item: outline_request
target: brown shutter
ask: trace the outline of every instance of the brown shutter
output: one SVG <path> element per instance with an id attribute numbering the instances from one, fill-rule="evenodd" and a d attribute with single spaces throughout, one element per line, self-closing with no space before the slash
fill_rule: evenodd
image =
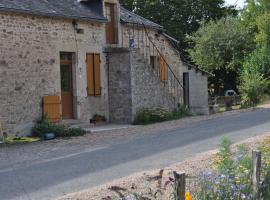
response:
<path id="1" fill-rule="evenodd" d="M 168 67 L 165 61 L 163 56 L 161 56 L 160 59 L 160 80 L 162 81 L 166 81 L 168 78 Z"/>
<path id="2" fill-rule="evenodd" d="M 101 94 L 101 81 L 100 66 L 100 54 L 95 54 L 94 57 L 94 73 L 95 77 L 94 75 L 95 87 L 94 85 L 95 89 L 95 94 L 96 96 L 100 96 Z"/>
<path id="3" fill-rule="evenodd" d="M 59 122 L 61 118 L 61 101 L 59 96 L 46 96 L 44 97 L 43 98 L 43 113 L 50 121 L 55 122 Z"/>
<path id="4" fill-rule="evenodd" d="M 93 96 L 95 95 L 94 78 L 94 54 L 87 54 L 87 90 L 88 96 Z"/>

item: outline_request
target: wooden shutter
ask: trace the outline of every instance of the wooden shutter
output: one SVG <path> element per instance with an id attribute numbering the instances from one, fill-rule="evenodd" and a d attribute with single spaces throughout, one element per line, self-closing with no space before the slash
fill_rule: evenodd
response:
<path id="1" fill-rule="evenodd" d="M 94 54 L 87 54 L 87 92 L 88 96 L 93 96 L 95 95 L 94 78 Z"/>
<path id="2" fill-rule="evenodd" d="M 47 96 L 43 97 L 43 114 L 46 115 L 47 118 L 53 122 L 59 122 L 61 118 L 61 101 L 59 96 Z"/>
<path id="3" fill-rule="evenodd" d="M 95 96 L 100 96 L 101 94 L 101 81 L 100 66 L 100 54 L 94 54 L 94 80 Z"/>
<path id="4" fill-rule="evenodd" d="M 166 62 L 165 61 L 163 56 L 161 56 L 160 59 L 160 79 L 161 81 L 165 81 L 168 80 L 168 67 Z"/>

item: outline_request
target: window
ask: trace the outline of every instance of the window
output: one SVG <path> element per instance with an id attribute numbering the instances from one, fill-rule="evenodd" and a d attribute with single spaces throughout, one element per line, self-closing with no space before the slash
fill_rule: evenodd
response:
<path id="1" fill-rule="evenodd" d="M 157 57 L 155 56 L 150 56 L 150 64 L 153 69 L 156 68 L 157 64 Z"/>
<path id="2" fill-rule="evenodd" d="M 168 79 L 168 66 L 163 56 L 161 56 L 160 59 L 160 80 L 163 81 L 167 81 Z"/>
<path id="3" fill-rule="evenodd" d="M 101 94 L 101 87 L 100 62 L 100 54 L 96 54 L 90 53 L 92 54 L 87 54 L 86 65 L 87 63 L 87 92 L 88 96 L 100 96 Z"/>

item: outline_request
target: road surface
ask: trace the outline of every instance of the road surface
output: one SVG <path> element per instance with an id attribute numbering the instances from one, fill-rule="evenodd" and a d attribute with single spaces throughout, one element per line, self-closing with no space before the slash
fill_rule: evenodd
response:
<path id="1" fill-rule="evenodd" d="M 245 112 L 229 116 L 225 116 L 214 119 L 198 122 L 188 125 L 179 129 L 167 131 L 161 131 L 154 134 L 146 134 L 128 141 L 122 141 L 116 144 L 91 148 L 75 154 L 68 154 L 38 163 L 28 163 L 13 167 L 0 168 L 0 200 L 46 200 L 61 196 L 68 193 L 74 192 L 103 184 L 112 180 L 124 177 L 133 173 L 145 170 L 162 168 L 180 161 L 201 152 L 216 149 L 221 138 L 225 136 L 236 142 L 255 136 L 266 133 L 270 130 L 270 109 L 260 109 L 258 110 Z"/>

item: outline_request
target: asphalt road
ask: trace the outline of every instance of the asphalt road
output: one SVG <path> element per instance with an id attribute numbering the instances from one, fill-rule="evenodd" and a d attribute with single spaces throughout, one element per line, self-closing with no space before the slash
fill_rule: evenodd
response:
<path id="1" fill-rule="evenodd" d="M 0 169 L 0 200 L 25 200 L 23 199 L 42 200 L 52 199 L 64 194 L 88 188 L 102 184 L 112 180 L 126 176 L 139 171 L 160 168 L 167 166 L 201 152 L 216 149 L 221 138 L 226 135 L 233 141 L 236 142 L 255 136 L 266 133 L 270 130 L 270 109 L 262 109 L 229 116 L 221 117 L 215 119 L 194 123 L 183 128 L 174 130 L 145 135 L 129 141 L 124 141 L 115 145 L 103 146 L 76 154 L 69 154 L 44 162 L 24 165 L 13 169 Z"/>

